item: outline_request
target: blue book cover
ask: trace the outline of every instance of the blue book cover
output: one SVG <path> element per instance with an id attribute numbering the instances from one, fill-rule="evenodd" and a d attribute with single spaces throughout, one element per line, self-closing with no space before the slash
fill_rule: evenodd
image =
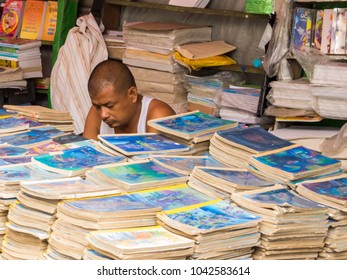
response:
<path id="1" fill-rule="evenodd" d="M 153 133 L 147 133 L 145 134 L 123 134 L 98 135 L 99 140 L 106 145 L 111 148 L 122 153 L 122 154 L 130 156 L 130 155 L 145 154 L 150 153 L 175 152 L 188 151 L 189 147 L 185 145 L 175 142 L 161 135 Z"/>
<path id="2" fill-rule="evenodd" d="M 8 165 L 24 163 L 30 163 L 32 158 L 32 156 L 28 155 L 25 155 L 21 156 L 13 156 L 4 158 L 0 158 L 0 166 L 4 166 Z"/>
<path id="3" fill-rule="evenodd" d="M 151 159 L 152 160 L 183 174 L 190 175 L 193 170 L 195 166 L 199 166 L 220 167 L 224 167 L 225 165 L 219 162 L 210 156 L 171 156 L 167 155 L 169 156 L 152 156 Z"/>
<path id="4" fill-rule="evenodd" d="M 208 133 L 237 126 L 237 122 L 226 120 L 221 119 L 217 117 L 198 111 L 191 112 L 168 117 L 151 120 L 147 124 L 161 132 L 163 132 L 174 135 L 186 139 L 191 139 L 197 136 Z"/>
<path id="5" fill-rule="evenodd" d="M 50 154 L 44 154 L 37 156 L 33 157 L 33 162 L 39 165 L 43 168 L 55 172 L 65 174 L 69 176 L 73 175 L 77 175 L 86 171 L 86 170 L 98 165 L 102 165 L 119 162 L 125 161 L 127 159 L 123 156 L 120 157 L 116 156 L 111 156 L 100 152 L 96 150 L 90 146 L 83 146 L 77 148 L 64 150 L 62 151 Z"/>
<path id="6" fill-rule="evenodd" d="M 245 150 L 255 153 L 273 150 L 293 145 L 293 143 L 289 141 L 280 138 L 270 133 L 263 128 L 259 126 L 253 126 L 253 127 L 229 129 L 216 132 L 216 137 L 227 144 L 238 147 Z"/>
<path id="7" fill-rule="evenodd" d="M 29 124 L 26 123 L 25 120 L 18 118 L 11 117 L 7 117 L 5 118 L 0 118 L 0 133 L 14 132 L 28 129 L 29 128 Z"/>
<path id="8" fill-rule="evenodd" d="M 252 155 L 251 159 L 251 163 L 261 170 L 270 167 L 272 172 L 276 172 L 281 171 L 281 175 L 291 180 L 302 177 L 332 168 L 338 169 L 342 163 L 340 161 L 323 155 L 316 151 L 306 148 L 302 146 L 293 146 L 291 147 L 282 149 L 262 154 Z"/>
<path id="9" fill-rule="evenodd" d="M 148 187 L 148 188 L 155 187 L 166 186 L 170 184 L 174 184 L 185 183 L 188 177 L 181 174 L 152 161 L 141 161 L 143 162 L 128 163 L 111 165 L 102 167 L 94 167 L 94 170 L 99 174 L 105 179 L 111 181 L 120 186 L 128 189 L 132 188 L 139 189 L 137 188 Z"/>
<path id="10" fill-rule="evenodd" d="M 169 211 L 157 214 L 157 217 L 167 224 L 170 220 L 174 221 L 168 225 L 173 225 L 182 224 L 179 229 L 189 234 L 193 234 L 206 233 L 210 232 L 245 228 L 255 226 L 261 221 L 261 217 L 241 208 L 223 201 L 209 204 L 198 207 L 189 207 L 185 210 L 177 211 Z"/>
<path id="11" fill-rule="evenodd" d="M 292 40 L 291 43 L 293 47 L 300 49 L 305 46 L 309 47 L 313 46 L 313 33 L 314 27 L 313 25 L 315 21 L 316 9 L 310 9 L 302 7 L 296 7 L 293 18 L 292 34 L 291 36 Z"/>
<path id="12" fill-rule="evenodd" d="M 28 150 L 24 148 L 13 146 L 0 146 L 0 157 L 18 156 L 27 154 L 28 152 Z"/>

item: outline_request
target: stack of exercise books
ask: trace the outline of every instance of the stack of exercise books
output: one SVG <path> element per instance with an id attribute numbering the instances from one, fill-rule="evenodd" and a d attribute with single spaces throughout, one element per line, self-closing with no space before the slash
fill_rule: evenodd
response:
<path id="1" fill-rule="evenodd" d="M 256 154 L 251 156 L 248 163 L 252 167 L 252 170 L 261 176 L 264 175 L 275 179 L 284 182 L 300 179 L 337 172 L 340 171 L 341 162 L 338 160 L 324 156 L 317 152 L 299 145 L 290 146 L 266 152 Z"/>
<path id="2" fill-rule="evenodd" d="M 175 233 L 189 238 L 195 240 L 194 252 L 190 259 L 231 259 L 250 258 L 253 251 L 254 246 L 259 245 L 260 234 L 258 230 L 258 224 L 261 219 L 260 216 L 253 214 L 234 205 L 218 200 L 213 200 L 208 202 L 194 205 L 188 207 L 162 212 L 157 214 L 159 224 L 171 231 Z"/>
<path id="3" fill-rule="evenodd" d="M 209 151 L 212 156 L 219 161 L 229 166 L 241 168 L 246 168 L 248 160 L 251 155 L 262 152 L 269 151 L 292 145 L 294 144 L 273 135 L 260 126 L 252 126 L 254 127 L 236 128 L 218 131 L 214 134 L 210 141 Z"/>
<path id="4" fill-rule="evenodd" d="M 88 235 L 87 239 L 91 248 L 97 253 L 101 255 L 104 255 L 112 259 L 121 260 L 119 259 L 136 260 L 145 259 L 168 260 L 172 259 L 176 260 L 188 258 L 193 252 L 194 241 L 190 239 L 171 232 L 160 226 L 154 226 L 150 227 L 145 227 L 119 230 L 93 231 Z"/>
<path id="5" fill-rule="evenodd" d="M 95 166 L 104 165 L 114 163 L 127 161 L 125 156 L 112 156 L 98 151 L 90 146 L 83 146 L 75 148 L 68 149 L 58 152 L 39 155 L 32 158 L 32 162 L 44 169 L 50 171 L 57 173 L 62 174 L 68 177 L 75 176 L 84 176 L 85 172 Z"/>
<path id="6" fill-rule="evenodd" d="M 131 156 L 145 154 L 182 154 L 189 153 L 189 147 L 174 141 L 164 136 L 154 133 L 146 133 L 142 134 L 102 134 L 98 135 L 99 142 L 98 143 L 101 148 L 102 149 L 110 153 L 122 154 L 126 156 Z"/>
<path id="7" fill-rule="evenodd" d="M 296 191 L 301 195 L 311 200 L 322 204 L 328 206 L 329 222 L 329 228 L 323 249 L 319 254 L 319 259 L 347 259 L 347 253 L 347 193 L 346 189 L 347 183 L 347 175 L 341 175 L 320 179 L 305 181 L 297 184 Z"/>
<path id="8" fill-rule="evenodd" d="M 119 163 L 92 167 L 94 168 L 86 173 L 86 177 L 91 180 L 97 180 L 106 184 L 112 184 L 125 190 L 126 191 L 132 191 L 148 189 L 158 188 L 175 184 L 185 183 L 189 177 L 150 160 L 143 160 L 141 161 L 123 163 Z"/>
<path id="9" fill-rule="evenodd" d="M 122 31 L 111 30 L 107 30 L 103 37 L 105 41 L 108 53 L 108 57 L 111 58 L 121 60 L 123 59 L 123 57 L 125 49 L 125 45 Z"/>
<path id="10" fill-rule="evenodd" d="M 41 106 L 35 105 L 24 106 L 12 105 L 4 105 L 5 109 L 10 112 L 15 112 L 20 115 L 25 116 L 43 124 L 49 125 L 65 132 L 72 132 L 74 129 L 74 123 L 72 117 L 69 112 L 65 112 L 59 111 Z"/>
<path id="11" fill-rule="evenodd" d="M 202 112 L 194 111 L 167 117 L 160 118 L 148 121 L 148 125 L 156 129 L 160 133 L 178 142 L 188 144 L 196 153 L 207 152 L 209 145 L 209 141 L 215 131 L 236 127 L 238 123 L 234 121 L 224 120 Z"/>
<path id="12" fill-rule="evenodd" d="M 325 206 L 304 198 L 280 185 L 263 189 L 232 194 L 232 200 L 236 202 L 239 206 L 261 216 L 262 220 L 260 224 L 261 240 L 260 244 L 252 255 L 253 259 L 317 259 L 319 251 L 322 251 L 329 226 L 328 221 L 327 209 Z"/>
<path id="13" fill-rule="evenodd" d="M 208 195 L 228 201 L 230 200 L 230 197 L 233 192 L 240 192 L 249 190 L 258 189 L 264 188 L 272 186 L 276 183 L 274 180 L 269 179 L 267 180 L 259 178 L 255 175 L 246 169 L 242 169 L 225 167 L 210 167 L 196 166 L 190 176 L 188 181 L 188 185 L 195 189 Z"/>

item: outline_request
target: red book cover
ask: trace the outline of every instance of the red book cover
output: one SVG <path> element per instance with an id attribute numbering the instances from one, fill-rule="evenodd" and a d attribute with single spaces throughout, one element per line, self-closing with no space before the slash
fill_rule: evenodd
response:
<path id="1" fill-rule="evenodd" d="M 20 29 L 24 5 L 24 1 L 23 1 L 6 0 L 1 18 L 0 31 L 0 36 L 16 37 Z"/>

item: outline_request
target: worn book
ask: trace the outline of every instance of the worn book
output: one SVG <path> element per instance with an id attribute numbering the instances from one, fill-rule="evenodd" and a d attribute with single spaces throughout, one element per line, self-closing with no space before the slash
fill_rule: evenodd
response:
<path id="1" fill-rule="evenodd" d="M 188 151 L 189 147 L 185 145 L 175 142 L 161 135 L 154 133 L 147 133 L 143 134 L 114 134 L 98 135 L 98 139 L 104 144 L 108 147 L 123 154 L 127 156 L 142 154 L 163 153 L 175 153 L 179 152 Z"/>
<path id="2" fill-rule="evenodd" d="M 192 112 L 184 113 L 172 116 L 156 119 L 148 121 L 148 125 L 154 128 L 160 132 L 164 132 L 187 140 L 192 139 L 197 136 L 217 131 L 234 127 L 238 126 L 237 122 L 225 120 L 197 111 Z"/>
<path id="3" fill-rule="evenodd" d="M 1 17 L 0 32 L 0 36 L 5 37 L 16 38 L 21 28 L 21 24 L 23 16 L 23 11 L 25 3 L 25 1 L 6 0 L 4 4 Z"/>
<path id="4" fill-rule="evenodd" d="M 249 160 L 249 163 L 265 173 L 273 174 L 284 179 L 292 180 L 309 177 L 321 174 L 334 172 L 340 169 L 341 163 L 340 161 L 332 158 L 321 155 L 319 152 L 297 145 L 293 145 L 288 147 L 283 148 L 272 151 L 252 155 Z"/>
<path id="5" fill-rule="evenodd" d="M 224 167 L 224 165 L 216 160 L 210 156 L 185 156 L 163 155 L 153 155 L 149 157 L 153 161 L 157 162 L 162 165 L 181 173 L 186 175 L 190 175 L 193 170 L 195 166 L 199 166 L 220 167 Z"/>
<path id="6" fill-rule="evenodd" d="M 69 176 L 75 176 L 82 175 L 89 169 L 95 166 L 99 165 L 103 165 L 112 163 L 125 161 L 127 159 L 123 156 L 118 157 L 116 156 L 111 156 L 103 153 L 96 150 L 92 147 L 88 146 L 84 146 L 76 148 L 69 149 L 53 153 L 45 154 L 33 157 L 32 161 L 39 166 L 44 169 Z"/>
<path id="7" fill-rule="evenodd" d="M 94 196 L 118 194 L 121 190 L 115 186 L 109 185 L 98 185 L 91 182 L 85 180 L 80 177 L 70 177 L 72 178 L 55 179 L 51 179 L 27 182 L 25 181 L 20 182 L 21 190 L 25 193 L 38 198 L 56 200 L 89 197 Z"/>
<path id="8" fill-rule="evenodd" d="M 188 177 L 180 173 L 178 173 L 155 162 L 147 160 L 142 161 L 117 164 L 113 164 L 101 166 L 97 166 L 93 168 L 97 176 L 105 182 L 114 184 L 129 191 L 134 190 L 146 189 L 162 187 L 186 182 Z"/>

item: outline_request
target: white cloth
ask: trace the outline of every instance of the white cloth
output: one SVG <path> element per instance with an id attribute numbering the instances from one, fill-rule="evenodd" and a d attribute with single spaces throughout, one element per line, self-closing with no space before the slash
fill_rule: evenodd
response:
<path id="1" fill-rule="evenodd" d="M 50 82 L 51 86 L 51 101 L 53 109 L 70 112 L 75 122 L 75 133 L 79 134 L 83 131 L 86 117 L 91 106 L 91 102 L 88 91 L 87 84 L 91 72 L 98 63 L 107 59 L 108 55 L 107 48 L 100 29 L 92 14 L 77 18 L 76 27 L 71 28 L 68 34 L 64 45 L 60 48 L 56 62 L 52 70 Z"/>
<path id="2" fill-rule="evenodd" d="M 142 101 L 141 111 L 137 127 L 137 133 L 142 134 L 142 133 L 146 133 L 146 129 L 147 117 L 148 109 L 150 102 L 154 99 L 151 97 L 147 96 L 143 96 Z M 106 123 L 102 121 L 101 123 L 100 130 L 100 134 L 113 134 L 114 132 L 114 128 L 109 127 Z"/>

